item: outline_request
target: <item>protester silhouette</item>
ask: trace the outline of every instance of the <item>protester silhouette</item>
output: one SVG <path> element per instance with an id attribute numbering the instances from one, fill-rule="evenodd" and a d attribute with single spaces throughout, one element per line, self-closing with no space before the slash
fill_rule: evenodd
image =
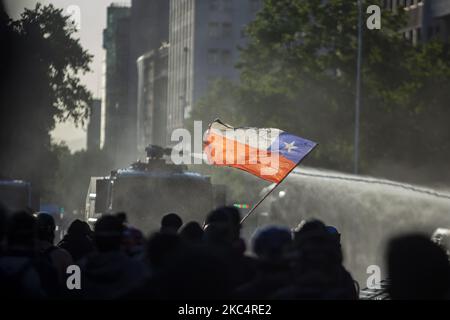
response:
<path id="1" fill-rule="evenodd" d="M 425 236 L 420 234 L 411 234 L 394 238 L 389 242 L 386 254 L 389 280 L 388 291 L 391 298 L 397 300 L 416 300 L 443 299 L 447 297 L 449 290 L 450 278 L 450 274 L 448 257 L 444 250 Z"/>
<path id="2" fill-rule="evenodd" d="M 38 234 L 37 248 L 38 252 L 43 258 L 48 260 L 58 272 L 58 276 L 61 286 L 65 284 L 66 277 L 67 273 L 66 272 L 68 267 L 74 263 L 69 252 L 62 248 L 60 248 L 54 245 L 55 231 L 56 227 L 54 219 L 49 213 L 39 213 L 37 216 L 37 236 Z"/>
<path id="3" fill-rule="evenodd" d="M 294 274 L 293 283 L 274 294 L 273 298 L 282 299 L 317 299 L 321 300 L 340 299 L 358 299 L 357 287 L 349 272 L 342 266 L 342 253 L 338 239 L 335 234 L 331 233 L 323 222 L 316 220 L 306 222 L 295 234 L 294 239 L 296 257 L 293 269 Z"/>
<path id="4" fill-rule="evenodd" d="M 257 256 L 259 261 L 257 274 L 253 280 L 236 289 L 235 295 L 242 299 L 267 299 L 273 294 L 283 287 L 289 285 L 292 275 L 290 268 L 290 258 L 292 247 L 292 238 L 290 229 L 276 226 L 268 226 L 258 230 L 253 237 L 253 251 Z"/>
<path id="5" fill-rule="evenodd" d="M 58 247 L 62 248 L 68 251 L 72 257 L 73 261 L 76 262 L 85 257 L 89 254 L 94 251 L 93 234 L 88 224 L 80 220 L 77 219 L 72 222 L 67 231 L 67 233 L 61 241 L 59 242 Z"/>
<path id="6" fill-rule="evenodd" d="M 136 288 L 148 277 L 148 271 L 144 264 L 129 257 L 124 251 L 122 246 L 124 227 L 122 221 L 118 217 L 111 215 L 105 215 L 97 221 L 94 227 L 94 240 L 97 252 L 93 253 L 80 261 L 82 276 L 82 286 L 83 290 L 82 297 L 85 299 L 117 299 L 127 294 Z"/>
<path id="7" fill-rule="evenodd" d="M 161 225 L 160 232 L 167 233 L 175 233 L 175 235 L 183 224 L 183 222 L 179 215 L 175 213 L 170 213 L 165 215 L 164 215 L 161 221 Z"/>
<path id="8" fill-rule="evenodd" d="M 180 236 L 182 240 L 189 244 L 194 245 L 198 245 L 202 244 L 203 241 L 204 231 L 198 222 L 192 221 L 182 227 L 180 231 Z"/>
<path id="9" fill-rule="evenodd" d="M 231 274 L 230 279 L 233 287 L 237 287 L 253 279 L 256 274 L 257 268 L 257 261 L 253 258 L 245 254 L 246 248 L 245 243 L 240 237 L 240 214 L 239 210 L 233 207 L 221 207 L 214 210 L 208 214 L 205 220 L 205 227 L 204 240 L 206 246 L 226 263 L 229 270 L 234 270 Z"/>
<path id="10" fill-rule="evenodd" d="M 0 294 L 2 297 L 13 298 L 31 298 L 35 299 L 56 298 L 60 294 L 57 270 L 46 260 L 41 258 L 37 251 L 37 222 L 35 217 L 28 212 L 22 211 L 13 214 L 7 219 L 6 226 L 6 246 L 4 254 L 0 258 Z"/>

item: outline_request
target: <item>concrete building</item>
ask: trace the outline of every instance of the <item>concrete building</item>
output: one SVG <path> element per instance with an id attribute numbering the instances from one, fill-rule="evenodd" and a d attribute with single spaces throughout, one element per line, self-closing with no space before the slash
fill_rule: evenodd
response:
<path id="1" fill-rule="evenodd" d="M 153 50 L 139 58 L 137 62 L 138 74 L 138 120 L 137 124 L 138 140 L 138 152 L 141 156 L 145 154 L 145 148 L 150 144 L 165 146 L 167 142 L 166 140 L 168 83 L 168 47 L 166 46 L 157 50 Z"/>
<path id="2" fill-rule="evenodd" d="M 87 151 L 94 150 L 100 150 L 101 126 L 101 113 L 102 101 L 99 99 L 94 99 L 90 108 L 90 112 L 89 121 L 87 128 Z"/>
<path id="3" fill-rule="evenodd" d="M 126 165 L 130 160 L 135 158 L 135 148 L 130 142 L 132 135 L 129 128 L 136 128 L 132 121 L 134 120 L 130 113 L 128 101 L 129 58 L 130 54 L 129 46 L 130 40 L 130 8 L 126 6 L 115 4 L 111 4 L 107 10 L 107 26 L 103 34 L 103 46 L 106 51 L 105 90 L 105 129 L 104 148 L 107 153 L 114 161 L 114 165 L 119 166 Z"/>
<path id="4" fill-rule="evenodd" d="M 384 0 L 384 8 L 391 10 L 397 10 L 402 9 L 408 11 L 408 25 L 403 31 L 405 38 L 410 40 L 415 44 L 428 41 L 434 38 L 437 38 L 445 42 L 449 42 L 450 24 L 450 1 L 446 0 Z"/>
<path id="5" fill-rule="evenodd" d="M 159 116 L 149 114 L 151 110 L 159 111 L 163 107 L 165 111 L 167 96 L 167 88 L 163 97 L 161 94 L 161 82 L 163 87 L 167 87 L 167 75 L 161 77 L 161 72 L 167 73 L 167 67 L 163 65 L 167 62 L 167 54 L 159 52 L 160 48 L 169 41 L 169 0 L 131 0 L 130 54 L 129 61 L 128 100 L 130 111 L 130 115 L 133 119 L 134 127 L 129 129 L 134 133 L 133 142 L 137 148 L 138 156 L 143 154 L 143 143 L 153 143 L 158 144 L 161 140 L 158 135 L 159 127 L 166 124 L 161 122 Z M 157 123 L 151 122 L 154 120 L 160 122 Z M 138 69 L 139 65 L 142 67 L 140 71 Z"/>
<path id="6" fill-rule="evenodd" d="M 169 57 L 169 70 L 167 128 L 168 142 L 173 129 L 184 127 L 184 120 L 189 116 L 193 106 L 207 91 L 210 83 L 215 80 L 221 78 L 237 81 L 240 76 L 235 67 L 239 54 L 238 47 L 244 45 L 246 40 L 243 30 L 248 23 L 253 20 L 257 12 L 262 6 L 262 0 L 170 0 Z"/>
<path id="7" fill-rule="evenodd" d="M 168 41 L 169 19 L 169 0 L 131 0 L 131 6 L 114 4 L 108 7 L 107 18 L 108 16 L 107 27 L 104 31 L 104 47 L 106 51 L 105 108 L 105 131 L 104 148 L 113 159 L 116 167 L 125 166 L 138 158 L 138 106 L 138 80 L 137 59 L 144 54 L 152 50 L 156 50 Z"/>

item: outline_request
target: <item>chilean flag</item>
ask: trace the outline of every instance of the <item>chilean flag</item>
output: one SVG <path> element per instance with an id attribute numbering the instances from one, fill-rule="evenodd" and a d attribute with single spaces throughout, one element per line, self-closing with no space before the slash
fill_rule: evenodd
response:
<path id="1" fill-rule="evenodd" d="M 276 183 L 280 183 L 318 144 L 305 139 L 288 133 L 278 129 L 268 128 L 234 128 L 217 120 L 210 124 L 209 128 L 205 135 L 204 142 L 204 148 L 209 164 L 219 166 L 225 166 L 234 167 L 248 172 L 263 179 Z"/>

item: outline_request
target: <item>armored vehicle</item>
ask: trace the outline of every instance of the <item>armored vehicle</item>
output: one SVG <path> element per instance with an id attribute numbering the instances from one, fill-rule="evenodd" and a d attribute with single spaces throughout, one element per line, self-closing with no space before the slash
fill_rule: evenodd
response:
<path id="1" fill-rule="evenodd" d="M 86 220 L 91 223 L 95 222 L 102 214 L 124 212 L 126 213 L 130 224 L 134 225 L 146 231 L 153 231 L 158 228 L 162 216 L 167 213 L 174 212 L 180 215 L 184 221 L 194 221 L 202 222 L 206 214 L 216 206 L 224 205 L 226 198 L 224 186 L 213 186 L 209 177 L 188 171 L 186 166 L 173 164 L 164 159 L 164 155 L 170 154 L 170 150 L 155 146 L 151 146 L 146 149 L 147 153 L 147 162 L 134 162 L 129 168 L 113 171 L 108 177 L 92 177 L 86 200 Z"/>

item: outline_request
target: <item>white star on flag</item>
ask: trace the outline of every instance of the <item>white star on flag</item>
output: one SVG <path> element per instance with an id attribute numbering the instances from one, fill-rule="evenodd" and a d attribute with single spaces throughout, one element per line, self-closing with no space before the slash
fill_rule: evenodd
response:
<path id="1" fill-rule="evenodd" d="M 294 141 L 290 143 L 285 143 L 285 148 L 289 154 L 293 149 L 297 149 L 297 147 L 295 145 L 295 141 Z"/>

